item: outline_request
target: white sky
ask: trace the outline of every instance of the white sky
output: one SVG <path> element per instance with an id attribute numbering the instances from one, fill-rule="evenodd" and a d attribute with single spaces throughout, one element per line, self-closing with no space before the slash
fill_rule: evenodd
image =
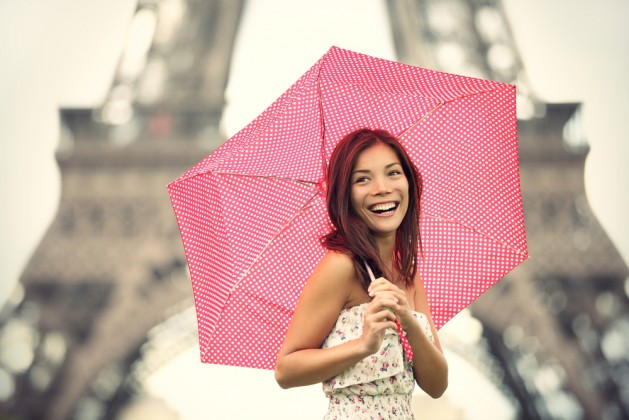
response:
<path id="1" fill-rule="evenodd" d="M 225 110 L 223 128 L 228 136 L 232 135 L 254 118 L 289 87 L 333 45 L 392 60 L 396 59 L 394 48 L 386 20 L 387 12 L 384 3 L 378 0 L 356 0 L 304 2 L 285 0 L 275 0 L 267 1 L 253 0 L 247 2 L 247 8 L 237 42 L 229 82 L 226 93 L 228 105 Z"/>
<path id="2" fill-rule="evenodd" d="M 59 130 L 57 109 L 61 106 L 95 106 L 108 89 L 134 3 L 127 0 L 58 0 L 46 2 L 36 0 L 0 1 L 0 164 L 2 168 L 0 195 L 4 198 L 0 222 L 0 302 L 4 301 L 55 213 L 58 204 L 60 180 L 54 156 Z M 587 160 L 585 182 L 590 205 L 625 258 L 629 262 L 629 164 L 629 137 L 624 125 L 629 115 L 629 103 L 623 96 L 629 89 L 626 77 L 629 72 L 629 27 L 624 21 L 629 14 L 629 3 L 622 0 L 603 0 L 595 4 L 585 0 L 505 0 L 505 4 L 533 88 L 540 97 L 550 102 L 584 102 L 584 114 L 591 150 Z M 379 0 L 362 0 L 302 2 L 287 0 L 263 0 L 250 0 L 233 65 L 233 75 L 228 93 L 231 115 L 224 123 L 224 130 L 231 135 L 262 110 L 333 45 L 385 58 L 394 58 L 390 35 L 385 29 L 384 8 Z M 243 393 L 267 396 L 261 403 L 273 408 L 292 402 L 302 414 L 320 418 L 322 400 L 319 388 L 279 392 L 267 374 L 262 382 L 255 381 L 256 372 L 241 373 L 233 383 L 220 370 L 224 368 L 204 365 L 197 370 L 205 379 L 205 396 L 211 384 L 230 384 L 229 393 L 214 387 L 210 396 L 215 402 L 232 401 L 236 409 L 250 410 Z M 181 377 L 174 380 L 178 386 L 191 378 Z M 291 418 L 296 411 L 289 411 L 284 418 Z M 159 374 L 151 385 L 158 387 Z M 232 418 L 249 418 L 233 414 Z"/>

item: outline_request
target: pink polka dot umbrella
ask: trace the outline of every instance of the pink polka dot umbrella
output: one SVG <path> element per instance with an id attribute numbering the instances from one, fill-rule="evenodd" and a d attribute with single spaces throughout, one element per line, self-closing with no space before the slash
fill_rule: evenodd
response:
<path id="1" fill-rule="evenodd" d="M 514 85 L 437 72 L 333 47 L 256 119 L 168 186 L 189 266 L 198 321 L 201 361 L 208 363 L 271 369 L 304 283 L 325 251 L 318 240 L 329 229 L 322 180 L 327 162 L 336 142 L 349 132 L 360 127 L 381 128 L 398 135 L 422 174 L 424 185 L 421 225 L 423 255 L 419 269 L 426 287 L 435 324 L 438 329 L 528 256 L 520 192 Z"/>

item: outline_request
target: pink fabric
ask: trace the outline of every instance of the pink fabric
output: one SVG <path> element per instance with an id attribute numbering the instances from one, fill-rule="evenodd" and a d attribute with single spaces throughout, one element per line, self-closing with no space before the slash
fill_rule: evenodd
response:
<path id="1" fill-rule="evenodd" d="M 423 176 L 424 190 L 421 226 L 423 253 L 419 268 L 429 299 L 434 322 L 438 329 L 528 256 L 520 195 L 514 85 L 442 73 L 385 60 L 333 47 L 273 104 L 226 143 L 167 186 L 180 230 L 190 272 L 197 313 L 202 362 L 271 369 L 303 286 L 324 251 L 318 240 L 329 228 L 321 184 L 328 159 L 339 138 L 358 127 L 383 128 L 399 136 Z"/>

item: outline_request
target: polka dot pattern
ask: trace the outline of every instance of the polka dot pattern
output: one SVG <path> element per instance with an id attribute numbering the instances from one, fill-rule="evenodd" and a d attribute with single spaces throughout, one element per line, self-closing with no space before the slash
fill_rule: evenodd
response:
<path id="1" fill-rule="evenodd" d="M 400 137 L 425 180 L 421 223 L 423 255 L 419 268 L 428 294 L 435 323 L 438 329 L 528 256 L 520 193 L 514 85 L 442 73 L 384 60 L 333 47 L 255 120 L 168 186 L 189 266 L 198 320 L 202 362 L 271 369 L 304 284 L 325 251 L 318 240 L 329 228 L 321 182 L 330 155 L 338 139 L 357 127 L 385 128 Z"/>

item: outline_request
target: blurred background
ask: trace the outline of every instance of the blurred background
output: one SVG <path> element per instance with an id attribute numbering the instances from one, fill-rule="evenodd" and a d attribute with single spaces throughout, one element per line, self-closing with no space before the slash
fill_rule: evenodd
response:
<path id="1" fill-rule="evenodd" d="M 531 258 L 525 262 L 446 325 L 440 332 L 450 365 L 450 387 L 442 399 L 432 400 L 417 390 L 413 402 L 417 419 L 629 419 L 629 171 L 629 136 L 626 131 L 629 60 L 629 3 L 621 0 L 584 1 L 576 0 L 320 0 L 316 2 L 281 0 L 23 0 L 16 2 L 0 0 L 0 196 L 3 202 L 0 229 L 0 419 L 320 419 L 328 406 L 319 385 L 285 391 L 276 386 L 272 372 L 200 364 L 191 287 L 179 234 L 165 186 L 235 133 L 283 92 L 332 45 L 431 69 L 507 82 L 517 85 L 522 193 Z"/>

